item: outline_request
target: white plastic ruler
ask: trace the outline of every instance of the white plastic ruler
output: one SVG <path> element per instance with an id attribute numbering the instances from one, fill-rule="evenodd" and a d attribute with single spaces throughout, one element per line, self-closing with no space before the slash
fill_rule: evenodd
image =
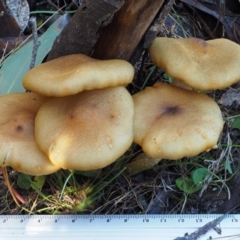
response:
<path id="1" fill-rule="evenodd" d="M 190 234 L 209 222 L 217 218 L 222 215 L 194 215 L 187 214 L 183 215 L 0 215 L 0 240 L 10 239 L 14 239 L 18 240 L 22 239 L 43 240 L 61 239 L 74 240 L 123 240 L 127 239 L 132 240 L 172 240 L 179 237 L 183 237 L 186 233 Z M 211 230 L 201 237 L 200 240 L 217 239 L 221 240 L 240 239 L 240 214 L 234 215 L 230 214 L 225 217 L 217 227 L 216 230 Z"/>

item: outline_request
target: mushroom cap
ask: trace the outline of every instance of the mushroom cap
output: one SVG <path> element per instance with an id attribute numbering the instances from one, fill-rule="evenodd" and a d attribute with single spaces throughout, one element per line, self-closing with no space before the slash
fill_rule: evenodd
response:
<path id="1" fill-rule="evenodd" d="M 99 89 L 112 86 L 124 85 L 129 83 L 133 80 L 134 74 L 134 69 L 132 65 L 126 61 L 122 60 L 100 60 L 94 59 L 82 54 L 74 54 L 72 55 L 64 56 L 39 65 L 27 72 L 23 78 L 23 86 L 30 91 L 39 93 L 48 96 L 61 97 L 76 94 L 84 90 Z"/>
<path id="2" fill-rule="evenodd" d="M 36 176 L 49 174 L 56 171 L 60 168 L 53 165 L 48 158 L 37 146 L 34 137 L 34 122 L 36 114 L 39 108 L 45 100 L 46 98 L 35 93 L 13 93 L 1 96 L 0 97 L 0 167 L 10 166 L 20 172 L 27 174 Z"/>
<path id="3" fill-rule="evenodd" d="M 207 96 L 206 95 L 180 88 L 163 83 L 156 83 L 153 87 L 149 87 L 133 96 L 135 108 L 134 121 L 134 142 L 140 145 L 145 153 L 149 156 L 174 160 L 184 157 L 189 157 L 197 155 L 202 152 L 213 148 L 216 144 L 223 127 L 223 121 L 220 109 L 216 102 Z"/>
<path id="4" fill-rule="evenodd" d="M 35 123 L 35 132 L 36 140 L 39 146 L 49 157 L 54 164 L 64 169 L 79 170 L 85 171 L 99 169 L 104 167 L 110 164 L 119 158 L 131 145 L 133 141 L 133 117 L 134 109 L 132 97 L 124 87 L 120 86 L 96 90 L 84 91 L 75 95 L 59 98 L 53 98 L 45 102 L 40 109 L 37 115 Z"/>
<path id="5" fill-rule="evenodd" d="M 180 81 L 193 88 L 201 90 L 209 90 L 222 89 L 230 86 L 240 80 L 240 69 L 239 65 L 240 59 L 240 46 L 234 42 L 227 39 L 217 39 L 206 41 L 196 38 L 174 39 L 173 38 L 157 37 L 153 42 L 149 49 L 149 52 L 152 62 L 159 67 L 164 69 L 170 76 Z"/>

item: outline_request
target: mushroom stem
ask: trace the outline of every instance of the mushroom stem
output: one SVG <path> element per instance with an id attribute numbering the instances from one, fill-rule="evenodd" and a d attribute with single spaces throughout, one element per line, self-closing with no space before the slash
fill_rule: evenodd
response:
<path id="1" fill-rule="evenodd" d="M 20 206 L 19 203 L 20 202 L 21 204 L 25 204 L 26 202 L 23 198 L 17 191 L 10 183 L 7 172 L 6 167 L 1 167 L 4 181 L 5 186 L 7 187 L 16 204 L 18 205 L 16 206 Z"/>
<path id="2" fill-rule="evenodd" d="M 150 157 L 143 153 L 139 155 L 133 160 L 133 161 L 126 166 L 127 168 L 126 170 L 129 175 L 134 175 L 141 172 L 152 168 L 160 162 L 162 160 L 159 158 L 154 158 Z"/>

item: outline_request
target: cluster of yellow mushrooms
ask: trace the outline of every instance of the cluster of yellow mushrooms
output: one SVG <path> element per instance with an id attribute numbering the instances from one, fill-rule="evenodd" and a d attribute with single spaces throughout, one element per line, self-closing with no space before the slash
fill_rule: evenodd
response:
<path id="1" fill-rule="evenodd" d="M 44 175 L 52 173 L 59 169 L 92 170 L 102 168 L 114 162 L 131 146 L 132 142 L 139 144 L 148 156 L 173 160 L 197 155 L 202 152 L 213 148 L 217 143 L 223 127 L 223 121 L 220 109 L 216 102 L 205 94 L 164 83 L 158 83 L 132 96 L 124 87 L 134 79 L 134 67 L 129 63 L 122 60 L 98 60 L 79 54 L 74 54 L 56 59 L 42 64 L 30 70 L 23 78 L 23 86 L 32 92 L 20 93 L 12 93 L 0 97 L 0 166 L 10 166 L 21 172 L 33 175 Z M 156 38 L 148 50 L 153 63 L 166 70 L 168 74 L 188 86 L 200 90 L 222 89 L 240 80 L 239 56 L 240 48 L 237 44 L 225 39 L 220 39 L 205 41 L 196 38 L 180 39 Z M 227 51 L 222 50 L 226 46 Z"/>

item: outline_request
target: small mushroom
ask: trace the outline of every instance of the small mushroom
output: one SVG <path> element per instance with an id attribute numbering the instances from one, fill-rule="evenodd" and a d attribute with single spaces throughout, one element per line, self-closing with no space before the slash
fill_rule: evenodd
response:
<path id="1" fill-rule="evenodd" d="M 74 54 L 72 55 L 64 56 L 39 65 L 29 71 L 23 78 L 23 86 L 30 91 L 39 93 L 48 96 L 60 97 L 77 94 L 79 91 L 97 89 L 108 87 L 128 84 L 133 80 L 134 74 L 134 69 L 132 65 L 126 61 L 122 60 L 97 60 L 81 54 Z"/>
<path id="2" fill-rule="evenodd" d="M 59 168 L 51 163 L 47 156 L 37 147 L 34 137 L 34 123 L 36 114 L 39 108 L 45 100 L 46 98 L 35 93 L 12 93 L 6 95 L 0 96 L 0 166 L 3 167 L 10 166 L 20 172 L 27 174 L 36 176 L 49 174 L 58 170 Z"/>
<path id="3" fill-rule="evenodd" d="M 188 86 L 200 90 L 209 90 L 222 89 L 228 87 L 237 82 L 240 81 L 240 69 L 239 65 L 240 59 L 240 46 L 234 42 L 227 39 L 217 39 L 206 41 L 196 38 L 174 39 L 173 38 L 158 37 L 153 42 L 149 49 L 149 53 L 152 61 L 159 67 L 164 69 L 170 76 L 182 82 Z"/>
<path id="4" fill-rule="evenodd" d="M 149 87 L 133 96 L 135 108 L 134 121 L 134 142 L 140 145 L 145 153 L 151 157 L 176 160 L 185 157 L 189 157 L 197 155 L 202 152 L 211 149 L 216 145 L 223 127 L 223 121 L 220 109 L 216 102 L 207 96 L 203 94 L 180 88 L 164 83 L 156 83 L 153 87 Z"/>
<path id="5" fill-rule="evenodd" d="M 37 115 L 35 123 L 35 134 L 37 143 L 42 151 L 46 153 L 54 164 L 62 168 L 66 169 L 88 171 L 102 168 L 110 164 L 119 158 L 131 145 L 133 141 L 133 119 L 134 109 L 132 97 L 124 87 L 121 86 L 117 87 L 113 87 L 96 90 L 84 91 L 75 95 L 59 98 L 53 98 L 45 102 L 41 107 Z"/>

